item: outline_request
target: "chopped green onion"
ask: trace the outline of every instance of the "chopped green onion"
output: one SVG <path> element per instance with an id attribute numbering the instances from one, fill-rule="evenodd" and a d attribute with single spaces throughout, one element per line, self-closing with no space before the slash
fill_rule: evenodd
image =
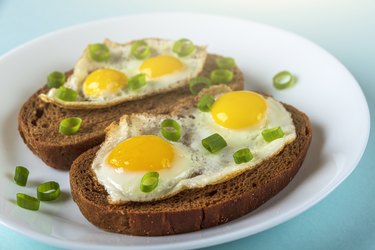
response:
<path id="1" fill-rule="evenodd" d="M 216 60 L 216 64 L 218 67 L 218 68 L 222 69 L 226 69 L 230 70 L 236 67 L 236 64 L 234 59 L 230 57 L 223 57 L 221 58 L 217 58 Z"/>
<path id="2" fill-rule="evenodd" d="M 265 141 L 270 142 L 276 139 L 284 137 L 284 133 L 281 127 L 276 127 L 274 128 L 266 129 L 262 131 L 262 135 Z"/>
<path id="3" fill-rule="evenodd" d="M 171 119 L 165 119 L 161 124 L 161 132 L 164 137 L 169 140 L 173 141 L 177 141 L 180 139 L 181 135 L 181 126 L 175 120 Z"/>
<path id="4" fill-rule="evenodd" d="M 17 185 L 21 186 L 25 186 L 27 182 L 29 174 L 29 170 L 26 168 L 22 166 L 16 166 L 15 170 L 15 174 L 14 179 Z"/>
<path id="5" fill-rule="evenodd" d="M 233 72 L 229 71 L 231 70 L 223 69 L 216 69 L 211 72 L 210 77 L 211 81 L 216 84 L 221 83 L 228 83 L 232 81 L 233 77 Z"/>
<path id="6" fill-rule="evenodd" d="M 108 61 L 110 58 L 110 53 L 109 49 L 106 45 L 101 43 L 96 43 L 98 44 L 91 44 L 88 46 L 90 58 L 95 61 L 100 62 Z"/>
<path id="7" fill-rule="evenodd" d="M 59 87 L 65 82 L 66 78 L 64 72 L 54 71 L 50 73 L 47 78 L 47 86 L 50 88 L 57 88 Z"/>
<path id="8" fill-rule="evenodd" d="M 128 89 L 132 91 L 137 90 L 141 88 L 146 85 L 146 75 L 142 73 L 140 74 L 138 74 L 130 78 L 128 82 Z"/>
<path id="9" fill-rule="evenodd" d="M 78 117 L 72 117 L 64 119 L 60 122 L 59 128 L 59 132 L 64 135 L 71 135 L 75 134 L 79 131 L 82 121 L 82 119 Z"/>
<path id="10" fill-rule="evenodd" d="M 155 189 L 157 187 L 159 180 L 159 173 L 157 172 L 148 172 L 142 177 L 140 185 L 140 190 L 143 192 L 148 193 Z"/>
<path id="11" fill-rule="evenodd" d="M 60 196 L 61 190 L 60 192 L 60 187 L 58 183 L 53 181 L 49 181 L 39 185 L 37 188 L 37 196 L 39 200 L 44 201 L 51 201 L 56 199 Z"/>
<path id="12" fill-rule="evenodd" d="M 143 59 L 147 58 L 151 53 L 151 49 L 147 44 L 145 41 L 137 41 L 132 44 L 130 54 L 134 56 L 135 58 L 140 60 Z"/>
<path id="13" fill-rule="evenodd" d="M 21 193 L 17 193 L 16 195 L 17 199 L 17 202 L 16 200 L 17 205 L 23 208 L 30 210 L 35 210 L 33 211 L 39 210 L 40 202 L 39 200 L 34 197 Z"/>
<path id="14" fill-rule="evenodd" d="M 56 91 L 54 96 L 62 101 L 67 102 L 72 102 L 77 100 L 78 94 L 75 90 L 69 88 L 63 87 L 65 86 L 60 86 Z"/>
<path id="15" fill-rule="evenodd" d="M 208 78 L 203 76 L 199 76 L 194 78 L 189 81 L 189 88 L 192 94 L 196 94 L 202 90 L 203 88 L 210 87 L 211 85 L 211 80 Z"/>
<path id="16" fill-rule="evenodd" d="M 223 137 L 216 133 L 210 136 L 203 139 L 202 141 L 202 145 L 211 153 L 215 153 L 219 151 L 227 146 L 227 144 Z"/>
<path id="17" fill-rule="evenodd" d="M 235 152 L 233 155 L 234 160 L 236 164 L 239 164 L 248 162 L 252 160 L 253 158 L 253 157 L 252 153 L 251 153 L 249 148 L 244 148 Z"/>
<path id="18" fill-rule="evenodd" d="M 212 106 L 215 101 L 214 97 L 210 95 L 202 95 L 197 105 L 198 109 L 203 112 L 208 112 L 210 111 Z"/>
<path id="19" fill-rule="evenodd" d="M 273 77 L 273 84 L 275 88 L 280 90 L 285 89 L 291 87 L 295 84 L 296 80 L 296 77 L 292 75 L 289 71 L 282 71 L 278 73 Z"/>
<path id="20" fill-rule="evenodd" d="M 172 50 L 181 57 L 183 57 L 187 56 L 192 53 L 195 49 L 195 45 L 189 40 L 184 38 L 175 42 Z"/>

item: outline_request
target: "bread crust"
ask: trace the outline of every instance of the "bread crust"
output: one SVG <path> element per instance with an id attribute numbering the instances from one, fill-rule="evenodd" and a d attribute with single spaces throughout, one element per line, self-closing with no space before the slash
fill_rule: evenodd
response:
<path id="1" fill-rule="evenodd" d="M 199 189 L 187 190 L 165 200 L 145 203 L 132 202 L 121 205 L 110 205 L 107 200 L 107 193 L 103 186 L 97 182 L 91 169 L 91 164 L 99 147 L 92 148 L 77 158 L 70 169 L 70 183 L 72 196 L 84 216 L 93 224 L 107 231 L 134 235 L 155 236 L 177 234 L 189 232 L 211 227 L 225 223 L 242 216 L 256 209 L 283 189 L 293 178 L 301 167 L 311 142 L 312 132 L 310 121 L 306 115 L 290 105 L 284 104 L 285 108 L 291 113 L 296 128 L 297 138 L 283 149 L 281 153 L 261 163 L 257 167 L 221 184 L 211 185 Z"/>
<path id="2" fill-rule="evenodd" d="M 48 91 L 48 87 L 43 87 L 36 92 L 27 100 L 19 111 L 18 120 L 18 130 L 25 143 L 33 153 L 49 166 L 61 170 L 69 170 L 74 159 L 87 150 L 101 143 L 105 137 L 105 128 L 113 122 L 118 121 L 121 116 L 125 114 L 138 113 L 167 114 L 173 112 L 176 108 L 190 102 L 192 96 L 187 86 L 175 90 L 167 93 L 159 94 L 141 100 L 131 101 L 112 107 L 92 110 L 82 109 L 71 110 L 62 108 L 54 104 L 44 102 L 37 96 Z M 78 116 L 83 120 L 80 132 L 72 136 L 66 136 L 59 134 L 58 129 L 59 124 L 62 119 L 73 116 Z M 234 79 L 228 86 L 235 90 L 243 89 L 244 83 L 243 75 L 239 68 L 234 68 Z M 208 54 L 202 73 L 199 75 L 209 76 L 210 72 L 216 68 L 215 60 L 219 55 Z"/>

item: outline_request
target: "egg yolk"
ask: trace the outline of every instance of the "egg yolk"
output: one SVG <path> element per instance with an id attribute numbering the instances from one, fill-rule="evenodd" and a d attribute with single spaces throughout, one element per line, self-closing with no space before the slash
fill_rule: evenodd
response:
<path id="1" fill-rule="evenodd" d="M 140 67 L 140 72 L 145 73 L 148 77 L 155 78 L 161 77 L 167 75 L 180 71 L 184 68 L 184 64 L 178 59 L 172 56 L 164 55 L 158 55 L 160 56 L 153 57 L 148 59 L 144 61 Z"/>
<path id="2" fill-rule="evenodd" d="M 110 153 L 107 158 L 107 163 L 115 168 L 122 168 L 128 171 L 156 171 L 171 167 L 175 154 L 173 146 L 168 142 L 157 136 L 151 135 L 141 135 L 139 136 L 131 137 L 118 144 Z"/>
<path id="3" fill-rule="evenodd" d="M 267 104 L 264 97 L 254 92 L 248 91 L 236 91 L 227 93 L 217 98 L 213 105 L 211 109 L 211 113 L 212 117 L 216 123 L 226 128 L 233 129 L 241 129 L 253 127 L 259 125 L 263 123 L 265 119 L 267 108 Z"/>
<path id="4" fill-rule="evenodd" d="M 97 97 L 104 96 L 108 93 L 115 93 L 128 84 L 128 79 L 126 75 L 116 70 L 110 69 L 98 69 L 89 74 L 85 80 L 83 84 L 83 90 L 86 96 L 93 97 Z"/>

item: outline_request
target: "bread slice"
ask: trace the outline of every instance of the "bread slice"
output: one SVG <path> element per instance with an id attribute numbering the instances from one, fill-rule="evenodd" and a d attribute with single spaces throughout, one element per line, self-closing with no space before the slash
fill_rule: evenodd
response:
<path id="1" fill-rule="evenodd" d="M 72 196 L 82 213 L 90 222 L 98 227 L 107 231 L 134 235 L 153 236 L 169 235 L 189 232 L 211 227 L 231 221 L 252 211 L 257 208 L 279 192 L 291 181 L 300 168 L 308 149 L 312 135 L 312 131 L 310 121 L 306 115 L 290 105 L 284 104 L 285 108 L 291 113 L 296 130 L 297 138 L 289 144 L 277 155 L 263 162 L 256 167 L 228 181 L 219 184 L 209 185 L 203 188 L 182 191 L 176 195 L 161 201 L 147 202 L 131 202 L 121 205 L 109 204 L 107 200 L 108 194 L 103 186 L 97 182 L 95 175 L 91 167 L 94 158 L 99 147 L 94 147 L 77 158 L 70 169 L 70 183 Z"/>
<path id="2" fill-rule="evenodd" d="M 49 89 L 45 86 L 32 95 L 21 108 L 18 118 L 19 132 L 25 143 L 35 155 L 44 161 L 47 165 L 57 169 L 68 170 L 74 159 L 87 150 L 101 143 L 105 137 L 104 129 L 111 123 L 118 120 L 123 114 L 139 113 L 166 114 L 172 112 L 180 103 L 184 103 L 186 98 L 192 96 L 187 85 L 174 91 L 162 94 L 155 95 L 141 100 L 127 102 L 119 105 L 108 108 L 90 110 L 84 109 L 70 110 L 59 107 L 57 105 L 43 102 L 38 96 L 42 93 L 46 93 Z M 80 117 L 83 121 L 79 132 L 75 135 L 67 136 L 61 135 L 58 131 L 59 124 L 62 119 L 73 116 Z M 235 90 L 243 89 L 244 83 L 243 75 L 239 68 L 235 68 L 233 81 L 227 85 Z M 218 55 L 209 54 L 207 58 L 201 75 L 208 76 L 212 70 L 216 68 L 215 59 L 219 57 Z"/>

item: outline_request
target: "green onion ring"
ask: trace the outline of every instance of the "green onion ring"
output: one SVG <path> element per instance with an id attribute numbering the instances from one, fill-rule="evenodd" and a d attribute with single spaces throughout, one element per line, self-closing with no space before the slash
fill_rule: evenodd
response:
<path id="1" fill-rule="evenodd" d="M 174 43 L 174 45 L 172 49 L 178 56 L 183 57 L 187 56 L 192 53 L 195 49 L 195 46 L 190 40 L 183 38 L 184 39 L 180 39 Z"/>
<path id="2" fill-rule="evenodd" d="M 148 193 L 152 191 L 157 187 L 159 180 L 159 173 L 157 172 L 148 172 L 142 177 L 140 185 L 140 190 L 143 192 Z"/>
<path id="3" fill-rule="evenodd" d="M 262 133 L 261 133 L 265 141 L 270 142 L 276 139 L 284 137 L 284 133 L 281 127 L 274 127 L 276 128 L 271 128 L 263 130 Z"/>
<path id="4" fill-rule="evenodd" d="M 241 149 L 240 149 L 233 154 L 233 157 L 236 164 L 239 164 L 248 162 L 252 160 L 253 158 L 253 157 L 252 153 L 251 153 L 249 148 L 243 148 Z"/>
<path id="5" fill-rule="evenodd" d="M 196 94 L 202 90 L 204 88 L 210 87 L 211 85 L 211 80 L 208 78 L 203 76 L 199 76 L 194 78 L 189 81 L 189 87 L 190 91 L 192 94 Z"/>
<path id="6" fill-rule="evenodd" d="M 142 73 L 140 74 L 138 74 L 130 78 L 128 82 L 128 87 L 130 91 L 138 90 L 139 89 L 143 87 L 147 84 L 146 79 L 146 75 Z"/>
<path id="7" fill-rule="evenodd" d="M 90 58 L 95 61 L 100 62 L 104 62 L 109 60 L 110 58 L 110 52 L 108 47 L 104 44 L 100 43 L 95 43 L 97 44 L 90 44 L 88 47 Z"/>
<path id="8" fill-rule="evenodd" d="M 39 185 L 37 188 L 37 196 L 40 201 L 51 201 L 56 199 L 60 196 L 61 192 L 60 190 L 60 186 L 57 182 L 53 181 L 49 181 Z"/>
<path id="9" fill-rule="evenodd" d="M 17 185 L 21 186 L 25 186 L 27 182 L 29 174 L 29 170 L 26 168 L 22 166 L 16 166 L 15 171 L 14 179 Z"/>
<path id="10" fill-rule="evenodd" d="M 78 117 L 68 117 L 70 118 L 63 119 L 60 123 L 59 128 L 59 132 L 64 135 L 72 135 L 77 133 L 78 132 L 80 128 L 82 123 L 82 119 Z"/>
<path id="11" fill-rule="evenodd" d="M 161 132 L 163 136 L 167 139 L 171 141 L 177 141 L 180 139 L 181 135 L 181 127 L 179 123 L 172 119 L 165 119 L 161 124 Z"/>
<path id="12" fill-rule="evenodd" d="M 54 71 L 50 73 L 47 78 L 47 86 L 50 88 L 57 88 L 61 86 L 66 80 L 65 74 L 62 72 L 56 71 Z"/>
<path id="13" fill-rule="evenodd" d="M 35 211 L 39 210 L 40 202 L 39 200 L 34 197 L 21 193 L 17 193 L 16 196 L 17 200 L 16 201 L 17 205 L 21 207 L 29 210 L 33 210 Z"/>
<path id="14" fill-rule="evenodd" d="M 278 73 L 273 77 L 273 85 L 275 88 L 280 90 L 292 87 L 296 82 L 296 77 L 292 75 L 289 71 L 282 71 Z"/>
<path id="15" fill-rule="evenodd" d="M 130 54 L 136 58 L 137 59 L 141 60 L 147 58 L 151 53 L 151 49 L 147 44 L 145 41 L 135 41 L 137 42 L 133 42 L 133 45 L 132 43 Z"/>
<path id="16" fill-rule="evenodd" d="M 215 101 L 214 97 L 210 95 L 202 95 L 199 100 L 197 104 L 198 109 L 203 112 L 208 112 L 210 111 L 212 106 Z"/>
<path id="17" fill-rule="evenodd" d="M 215 84 L 222 83 L 229 83 L 232 81 L 233 77 L 233 72 L 229 70 L 225 69 L 216 69 L 211 72 L 210 77 L 211 81 Z"/>
<path id="18" fill-rule="evenodd" d="M 203 147 L 207 149 L 210 153 L 215 153 L 219 151 L 227 146 L 227 144 L 223 137 L 216 133 L 203 139 L 202 142 Z"/>
<path id="19" fill-rule="evenodd" d="M 221 57 L 223 58 L 218 58 L 215 60 L 217 65 L 219 69 L 226 69 L 231 70 L 236 67 L 236 64 L 234 59 L 230 57 Z"/>
<path id="20" fill-rule="evenodd" d="M 56 90 L 55 95 L 55 97 L 60 100 L 66 102 L 72 102 L 77 100 L 78 94 L 75 90 L 62 86 L 61 86 Z"/>

